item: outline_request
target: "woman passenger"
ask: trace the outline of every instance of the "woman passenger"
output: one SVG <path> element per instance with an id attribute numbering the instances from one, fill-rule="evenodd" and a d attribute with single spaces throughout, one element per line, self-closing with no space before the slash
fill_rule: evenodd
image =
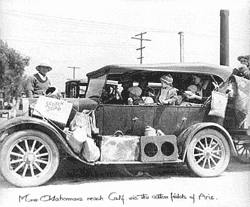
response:
<path id="1" fill-rule="evenodd" d="M 193 80 L 192 84 L 188 87 L 188 88 L 192 85 L 192 87 L 196 86 L 197 90 L 193 93 L 184 92 L 185 98 L 186 96 L 187 101 L 194 103 L 200 103 L 198 104 L 204 103 L 211 94 L 212 89 L 211 88 L 209 81 L 202 78 L 202 76 L 196 74 L 192 76 Z"/>

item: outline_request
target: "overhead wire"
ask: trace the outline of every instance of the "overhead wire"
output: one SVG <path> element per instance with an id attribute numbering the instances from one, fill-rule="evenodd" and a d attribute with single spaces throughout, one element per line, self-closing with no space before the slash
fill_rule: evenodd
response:
<path id="1" fill-rule="evenodd" d="M 7 37 L 9 38 L 5 38 L 5 40 L 14 41 L 24 42 L 39 43 L 47 44 L 62 45 L 79 46 L 92 47 L 96 47 L 113 48 L 134 48 L 134 46 L 124 45 L 114 45 L 108 44 L 110 45 L 91 44 L 82 44 L 78 42 L 79 43 L 69 42 L 64 42 L 66 41 L 60 42 L 56 42 L 44 40 L 39 39 L 39 41 L 30 39 L 18 38 L 11 38 Z"/>
<path id="2" fill-rule="evenodd" d="M 4 14 L 28 18 L 39 19 L 45 20 L 49 22 L 58 22 L 66 24 L 70 24 L 72 27 L 72 24 L 79 26 L 103 27 L 107 28 L 108 27 L 113 29 L 116 27 L 120 29 L 123 29 L 128 30 L 126 29 L 135 30 L 142 30 L 140 29 L 146 30 L 151 32 L 162 33 L 172 33 L 176 34 L 180 31 L 168 30 L 152 28 L 137 26 L 132 26 L 119 24 L 103 22 L 87 20 L 78 20 L 70 18 L 60 17 L 50 16 L 39 14 L 29 13 L 25 12 L 13 11 L 6 11 L 4 10 L 0 12 Z"/>
<path id="3" fill-rule="evenodd" d="M 147 30 L 147 32 L 168 34 L 172 34 L 176 35 L 179 31 L 152 28 L 133 26 L 118 24 L 104 22 L 87 20 L 82 20 L 63 17 L 51 16 L 41 14 L 37 14 L 25 12 L 10 10 L 6 10 L 2 9 L 0 13 L 4 14 L 5 15 L 10 15 L 20 17 L 27 18 L 35 20 L 44 21 L 52 23 L 57 23 L 69 25 L 70 27 L 74 26 L 79 27 L 91 27 L 91 29 L 101 29 L 105 28 L 105 32 L 102 31 L 102 34 L 111 34 L 113 38 L 114 36 L 119 37 L 120 36 L 115 33 L 116 32 L 112 33 L 107 32 L 107 28 L 117 29 L 122 30 L 120 29 L 127 31 L 125 32 L 130 32 L 130 30 L 137 31 L 144 29 L 142 30 Z M 185 30 L 185 35 L 190 35 L 202 38 L 218 38 L 221 36 L 218 34 L 204 34 L 186 31 Z M 79 31 L 71 30 L 71 33 L 82 34 L 83 32 L 83 31 Z M 42 29 L 48 32 L 58 32 L 58 30 L 44 29 Z M 82 44 L 78 46 L 96 46 L 86 44 Z M 245 43 L 245 40 L 237 38 L 237 41 L 244 41 Z M 92 33 L 87 30 L 83 33 Z M 39 28 L 40 27 L 36 27 L 33 29 L 38 30 Z M 59 32 L 65 33 L 67 32 L 62 30 Z M 60 44 L 55 42 L 51 44 Z M 125 47 L 123 46 L 115 46 L 118 47 Z M 63 41 L 61 44 L 65 44 Z M 67 43 L 67 45 L 72 45 L 68 43 Z"/>

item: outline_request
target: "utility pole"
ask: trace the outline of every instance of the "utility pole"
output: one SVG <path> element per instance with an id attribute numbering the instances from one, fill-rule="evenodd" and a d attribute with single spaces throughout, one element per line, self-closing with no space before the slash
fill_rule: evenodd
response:
<path id="1" fill-rule="evenodd" d="M 182 31 L 178 33 L 180 36 L 180 62 L 184 62 L 184 32 Z"/>
<path id="2" fill-rule="evenodd" d="M 229 66 L 229 10 L 220 10 L 220 65 L 224 65 Z"/>
<path id="3" fill-rule="evenodd" d="M 152 41 L 149 39 L 143 39 L 143 35 L 147 33 L 148 32 L 143 32 L 145 33 L 142 33 L 135 35 L 136 37 L 130 37 L 133 39 L 140 40 L 140 48 L 135 49 L 138 50 L 140 50 L 140 57 L 136 59 L 140 59 L 140 64 L 142 64 L 142 60 L 144 57 L 142 55 L 142 50 L 145 49 L 145 45 L 143 48 L 142 43 L 144 41 Z M 140 36 L 140 38 L 139 38 L 136 36 Z"/>
<path id="4" fill-rule="evenodd" d="M 73 79 L 75 79 L 75 71 L 76 69 L 80 69 L 80 67 L 78 67 L 72 66 L 74 67 L 69 67 L 67 68 L 72 68 L 73 70 Z"/>

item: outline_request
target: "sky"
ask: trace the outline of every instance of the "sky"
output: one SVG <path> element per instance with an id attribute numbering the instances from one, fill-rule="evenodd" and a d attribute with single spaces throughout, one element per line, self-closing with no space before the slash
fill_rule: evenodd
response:
<path id="1" fill-rule="evenodd" d="M 44 60 L 49 61 L 53 69 L 48 75 L 53 85 L 63 91 L 65 81 L 73 77 L 73 71 L 71 67 L 79 67 L 75 71 L 76 78 L 86 78 L 86 73 L 110 64 L 140 64 L 139 58 L 140 52 L 136 49 L 140 47 L 140 41 L 131 38 L 138 34 L 146 32 L 142 37 L 152 41 L 143 41 L 143 63 L 180 62 L 180 31 L 184 32 L 184 62 L 203 62 L 215 64 L 220 64 L 220 10 L 229 10 L 229 62 L 231 67 L 238 66 L 237 57 L 241 55 L 250 54 L 250 0 L 244 0 L 118 0 L 0 0 L 0 38 L 13 48 L 24 56 L 30 56 L 30 65 L 25 68 L 25 73 L 30 76 L 36 72 L 35 67 Z"/>

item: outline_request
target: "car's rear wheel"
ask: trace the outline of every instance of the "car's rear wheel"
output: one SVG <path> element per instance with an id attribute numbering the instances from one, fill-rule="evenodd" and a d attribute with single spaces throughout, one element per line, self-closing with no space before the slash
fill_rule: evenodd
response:
<path id="1" fill-rule="evenodd" d="M 197 133 L 192 139 L 189 145 L 187 150 L 186 161 L 189 168 L 197 175 L 203 177 L 212 177 L 220 175 L 227 167 L 229 163 L 230 157 L 230 149 L 227 141 L 225 137 L 219 132 L 215 130 L 211 129 L 204 129 Z"/>
<path id="2" fill-rule="evenodd" d="M 245 164 L 250 164 L 250 140 L 234 140 L 234 143 L 238 156 L 234 158 L 239 162 Z"/>
<path id="3" fill-rule="evenodd" d="M 2 144 L 1 148 L 0 157 L 0 164 L 1 172 L 4 178 L 11 183 L 19 187 L 28 187 L 41 185 L 48 181 L 55 173 L 58 167 L 59 163 L 59 153 L 57 145 L 54 142 L 49 136 L 42 132 L 33 130 L 25 130 L 23 131 L 15 132 L 7 137 Z"/>

